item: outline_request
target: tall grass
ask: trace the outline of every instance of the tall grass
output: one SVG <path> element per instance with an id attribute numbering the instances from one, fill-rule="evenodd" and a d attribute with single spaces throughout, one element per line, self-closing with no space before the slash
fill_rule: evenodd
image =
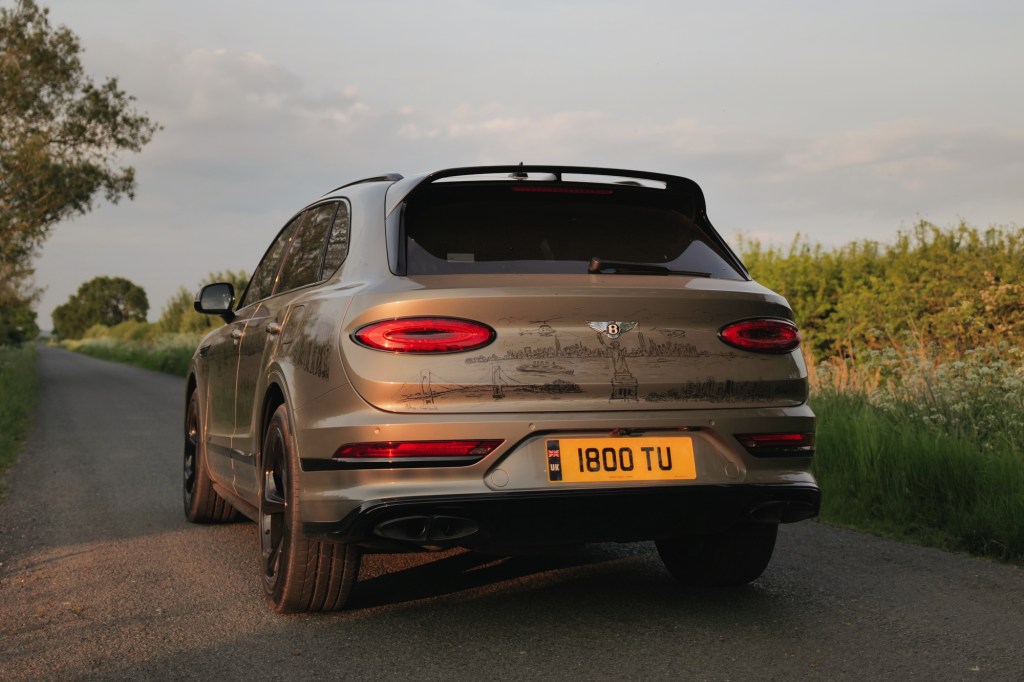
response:
<path id="1" fill-rule="evenodd" d="M 819 419 L 815 472 L 823 491 L 822 519 L 927 544 L 1020 563 L 1024 561 L 1024 371 L 1014 356 L 1018 351 L 1009 348 L 979 349 L 956 359 L 944 359 L 928 346 L 911 345 L 877 354 L 857 366 L 834 362 L 819 367 L 814 375 L 813 406 Z"/>
<path id="2" fill-rule="evenodd" d="M 37 397 L 36 351 L 34 345 L 27 344 L 20 346 L 0 346 L 0 494 L 2 494 L 2 475 L 8 471 L 16 460 L 22 442 L 29 428 Z"/>
<path id="3" fill-rule="evenodd" d="M 191 334 L 166 334 L 153 339 L 141 340 L 122 339 L 110 337 L 91 338 L 61 342 L 62 347 L 98 358 L 115 361 L 179 376 L 185 376 L 201 335 Z"/>
<path id="4" fill-rule="evenodd" d="M 822 519 L 931 544 L 1024 563 L 1024 280 L 1024 227 L 1008 226 L 978 229 L 964 223 L 945 230 L 923 221 L 888 244 L 862 240 L 832 250 L 799 237 L 788 247 L 762 245 L 755 240 L 741 241 L 742 258 L 756 280 L 786 296 L 798 315 L 812 380 L 812 406 L 818 415 L 818 452 L 814 466 L 823 494 Z"/>

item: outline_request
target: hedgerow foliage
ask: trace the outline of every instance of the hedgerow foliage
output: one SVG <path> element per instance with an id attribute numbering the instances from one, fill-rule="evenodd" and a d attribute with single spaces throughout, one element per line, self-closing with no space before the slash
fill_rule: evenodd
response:
<path id="1" fill-rule="evenodd" d="M 813 467 L 822 489 L 824 519 L 930 544 L 1016 562 L 1024 561 L 1024 355 L 1024 229 L 1003 227 L 980 230 L 964 224 L 946 230 L 923 222 L 888 245 L 864 240 L 829 250 L 798 237 L 788 248 L 767 248 L 747 239 L 741 254 L 755 279 L 786 296 L 804 333 L 812 388 L 812 405 L 818 417 L 818 448 Z"/>
<path id="2" fill-rule="evenodd" d="M 96 324 L 87 329 L 80 339 L 61 341 L 63 347 L 100 358 L 122 362 L 173 374 L 185 375 L 198 343 L 207 332 L 224 324 L 223 320 L 216 316 L 200 314 L 194 310 L 195 293 L 182 286 L 164 307 L 159 321 L 153 323 L 136 320 L 128 320 L 112 326 Z M 235 288 L 237 298 L 244 289 L 249 278 L 245 271 L 227 271 L 209 274 L 203 283 L 230 282 Z"/>
<path id="3" fill-rule="evenodd" d="M 198 288 L 194 291 L 182 286 L 164 307 L 158 324 L 165 333 L 204 333 L 223 324 L 222 320 L 215 316 L 202 314 L 195 311 L 193 306 Z M 226 270 L 222 272 L 212 273 L 202 283 L 228 282 L 234 286 L 236 301 L 240 297 L 248 282 L 249 276 L 244 270 L 238 271 Z"/>
<path id="4" fill-rule="evenodd" d="M 863 239 L 835 249 L 827 249 L 799 236 L 787 247 L 764 246 L 756 240 L 740 239 L 740 254 L 755 280 L 785 296 L 793 307 L 805 338 L 805 346 L 817 361 L 835 357 L 856 358 L 866 351 L 899 348 L 909 338 L 919 345 L 935 345 L 944 357 L 955 358 L 972 348 L 994 347 L 1004 342 L 1018 347 L 1024 345 L 1024 229 L 1016 227 L 994 227 L 982 230 L 963 223 L 947 230 L 923 221 L 909 231 L 901 232 L 891 245 Z"/>

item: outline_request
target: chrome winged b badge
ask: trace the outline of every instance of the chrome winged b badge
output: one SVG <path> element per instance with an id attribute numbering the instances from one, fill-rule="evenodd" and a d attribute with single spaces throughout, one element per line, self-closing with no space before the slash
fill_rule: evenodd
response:
<path id="1" fill-rule="evenodd" d="M 616 339 L 621 335 L 635 328 L 639 323 L 635 321 L 631 322 L 609 321 L 588 321 L 588 325 L 592 329 L 600 334 L 606 334 L 609 339 Z"/>

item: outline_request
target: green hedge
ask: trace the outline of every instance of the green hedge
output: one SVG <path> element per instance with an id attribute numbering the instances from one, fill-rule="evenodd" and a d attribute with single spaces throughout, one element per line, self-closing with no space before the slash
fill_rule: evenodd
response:
<path id="1" fill-rule="evenodd" d="M 755 240 L 740 240 L 740 254 L 755 280 L 784 295 L 793 308 L 813 356 L 818 362 L 832 357 L 859 357 L 864 351 L 903 346 L 909 337 L 917 345 L 935 344 L 949 359 L 974 347 L 993 347 L 1003 342 L 1024 346 L 1024 227 L 994 227 L 983 231 L 965 224 L 945 230 L 923 221 L 911 231 L 900 233 L 891 245 L 870 241 L 853 242 L 830 250 L 799 236 L 788 248 L 764 246 Z"/>

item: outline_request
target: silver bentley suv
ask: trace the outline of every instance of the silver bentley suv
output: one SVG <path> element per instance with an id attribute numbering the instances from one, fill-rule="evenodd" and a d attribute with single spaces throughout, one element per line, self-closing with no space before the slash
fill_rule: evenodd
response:
<path id="1" fill-rule="evenodd" d="M 508 553 L 589 542 L 653 541 L 670 574 L 686 584 L 741 585 L 760 577 L 773 553 L 778 525 L 816 516 L 821 496 L 811 469 L 815 429 L 798 329 L 786 300 L 755 282 L 709 222 L 701 188 L 683 177 L 622 169 L 521 165 L 455 168 L 409 177 L 386 175 L 345 184 L 300 210 L 280 229 L 241 295 L 225 282 L 204 286 L 194 307 L 226 322 L 204 337 L 195 353 L 187 380 L 184 459 L 184 507 L 189 521 L 212 524 L 244 515 L 258 524 L 262 585 L 274 611 L 297 612 L 339 609 L 349 600 L 364 552 L 418 551 L 454 547 Z"/>

